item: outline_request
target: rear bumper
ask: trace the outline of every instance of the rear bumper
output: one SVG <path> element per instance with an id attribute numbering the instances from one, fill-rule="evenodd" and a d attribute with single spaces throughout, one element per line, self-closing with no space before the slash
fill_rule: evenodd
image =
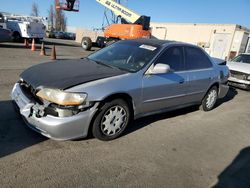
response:
<path id="1" fill-rule="evenodd" d="M 57 117 L 49 115 L 42 117 L 36 117 L 36 115 L 32 114 L 32 107 L 37 103 L 29 98 L 25 94 L 22 90 L 18 82 L 14 87 L 12 91 L 11 96 L 15 103 L 18 108 L 18 110 L 23 117 L 24 120 L 29 127 L 34 130 L 49 138 L 57 140 L 69 140 L 78 138 L 82 138 L 87 136 L 90 123 L 92 118 L 94 114 L 97 110 L 96 105 L 89 109 L 85 111 L 69 117 Z"/>

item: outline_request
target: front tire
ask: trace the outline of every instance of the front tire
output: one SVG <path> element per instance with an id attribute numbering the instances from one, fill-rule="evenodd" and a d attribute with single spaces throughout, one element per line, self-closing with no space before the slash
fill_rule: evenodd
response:
<path id="1" fill-rule="evenodd" d="M 121 135 L 124 131 L 130 121 L 130 117 L 131 117 L 129 108 L 128 103 L 121 99 L 116 99 L 111 101 L 104 104 L 99 111 L 93 123 L 93 125 L 92 132 L 94 137 L 100 140 L 107 141 L 115 139 Z"/>
<path id="2" fill-rule="evenodd" d="M 205 111 L 209 111 L 213 109 L 215 105 L 218 98 L 218 90 L 216 86 L 213 86 L 213 87 L 209 89 L 209 90 L 205 96 L 202 101 L 202 103 L 200 107 L 201 110 Z"/>

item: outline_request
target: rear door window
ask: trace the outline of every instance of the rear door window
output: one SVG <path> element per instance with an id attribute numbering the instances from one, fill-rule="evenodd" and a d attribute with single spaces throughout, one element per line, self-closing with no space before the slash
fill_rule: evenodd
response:
<path id="1" fill-rule="evenodd" d="M 207 56 L 201 49 L 193 47 L 185 47 L 185 58 L 186 70 L 190 70 L 205 69 L 213 67 L 211 62 Z"/>

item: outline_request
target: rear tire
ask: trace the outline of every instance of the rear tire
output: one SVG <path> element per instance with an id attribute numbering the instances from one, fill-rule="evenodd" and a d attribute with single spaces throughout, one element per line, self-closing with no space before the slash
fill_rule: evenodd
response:
<path id="1" fill-rule="evenodd" d="M 209 89 L 209 90 L 203 99 L 200 108 L 203 111 L 209 111 L 213 109 L 215 105 L 218 98 L 218 90 L 216 86 L 213 86 L 213 87 Z"/>
<path id="2" fill-rule="evenodd" d="M 129 123 L 131 118 L 129 106 L 128 105 L 124 100 L 120 99 L 116 99 L 109 102 L 106 102 L 100 109 L 97 115 L 94 120 L 92 129 L 92 133 L 94 137 L 98 139 L 103 141 L 107 141 L 115 139 L 121 135 L 122 134 Z"/>
<path id="3" fill-rule="evenodd" d="M 41 39 L 39 38 L 35 38 L 35 43 L 41 43 Z"/>
<path id="4" fill-rule="evenodd" d="M 22 38 L 19 32 L 14 32 L 13 35 L 13 41 L 16 42 L 22 42 Z"/>
<path id="5" fill-rule="evenodd" d="M 88 37 L 83 37 L 81 44 L 82 48 L 87 51 L 91 50 L 92 46 L 92 42 L 90 38 Z"/>

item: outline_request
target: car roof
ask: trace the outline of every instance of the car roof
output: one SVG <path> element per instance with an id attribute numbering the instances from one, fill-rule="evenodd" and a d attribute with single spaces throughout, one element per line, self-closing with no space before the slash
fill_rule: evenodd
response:
<path id="1" fill-rule="evenodd" d="M 143 39 L 128 40 L 126 41 L 131 41 L 136 42 L 140 44 L 152 45 L 153 46 L 163 47 L 173 44 L 179 44 L 189 46 L 197 47 L 197 46 L 187 43 L 176 41 L 167 40 L 153 39 L 147 39 L 141 38 Z"/>

